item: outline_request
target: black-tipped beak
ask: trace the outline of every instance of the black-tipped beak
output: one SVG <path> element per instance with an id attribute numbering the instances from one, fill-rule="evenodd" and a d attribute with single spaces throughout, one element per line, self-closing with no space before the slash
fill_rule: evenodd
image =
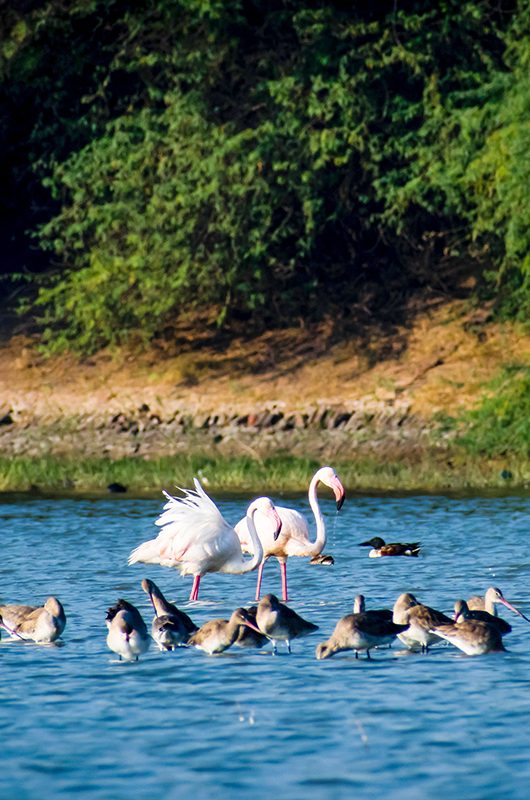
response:
<path id="1" fill-rule="evenodd" d="M 336 502 L 336 505 L 337 511 L 340 511 L 344 503 L 345 497 L 345 493 L 343 493 L 338 499 Z"/>
<path id="2" fill-rule="evenodd" d="M 279 524 L 274 534 L 274 540 L 276 541 L 278 538 L 281 532 L 282 526 L 282 522 L 280 518 L 279 523 Z"/>

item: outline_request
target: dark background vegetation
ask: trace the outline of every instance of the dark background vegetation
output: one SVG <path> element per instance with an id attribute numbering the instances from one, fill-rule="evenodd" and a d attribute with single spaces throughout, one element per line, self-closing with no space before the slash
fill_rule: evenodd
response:
<path id="1" fill-rule="evenodd" d="M 463 275 L 473 273 L 504 314 L 523 318 L 529 311 L 530 96 L 528 3 L 390 0 L 368 4 L 290 0 L 79 0 L 44 2 L 13 1 L 0 4 L 1 47 L 0 102 L 1 253 L 3 273 L 24 282 L 50 350 L 72 347 L 87 351 L 141 334 L 145 340 L 162 333 L 183 311 L 213 309 L 219 324 L 249 318 L 254 326 L 281 324 L 330 312 L 347 315 L 355 302 L 376 316 L 388 314 L 408 296 L 426 285 L 454 293 Z"/>
<path id="2" fill-rule="evenodd" d="M 69 348 L 87 353 L 104 346 L 164 338 L 183 314 L 249 330 L 322 318 L 394 319 L 414 296 L 431 289 L 452 296 L 473 284 L 477 301 L 487 298 L 497 315 L 525 321 L 530 310 L 530 5 L 527 0 L 332 2 L 299 0 L 11 0 L 0 3 L 0 277 L 11 308 L 19 305 L 39 327 L 41 342 L 49 354 Z M 519 365 L 498 380 L 510 412 L 528 403 L 529 367 Z"/>

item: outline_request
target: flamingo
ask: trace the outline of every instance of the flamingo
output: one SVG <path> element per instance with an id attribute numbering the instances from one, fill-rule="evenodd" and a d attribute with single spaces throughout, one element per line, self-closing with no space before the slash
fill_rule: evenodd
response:
<path id="1" fill-rule="evenodd" d="M 20 639 L 33 641 L 39 643 L 50 643 L 56 640 L 62 633 L 66 624 L 66 616 L 61 602 L 56 598 L 52 596 L 47 599 L 42 607 L 38 607 L 22 605 L 10 605 L 0 606 L 0 626 L 13 636 Z"/>
<path id="2" fill-rule="evenodd" d="M 255 523 L 264 553 L 263 559 L 259 567 L 255 599 L 259 602 L 264 566 L 270 556 L 275 556 L 280 564 L 282 584 L 282 601 L 288 601 L 287 576 L 287 558 L 293 556 L 314 558 L 322 553 L 327 540 L 325 524 L 318 502 L 317 493 L 318 484 L 322 483 L 333 490 L 338 510 L 342 507 L 345 497 L 345 490 L 335 471 L 328 465 L 317 470 L 310 483 L 308 493 L 309 503 L 316 521 L 316 537 L 314 541 L 310 540 L 308 523 L 304 516 L 292 508 L 276 506 L 282 525 L 281 536 L 273 538 L 271 528 L 261 516 L 256 517 Z M 235 527 L 242 549 L 246 552 L 255 552 L 252 544 L 249 540 L 248 517 L 239 521 Z"/>
<path id="3" fill-rule="evenodd" d="M 219 509 L 203 489 L 199 481 L 194 478 L 195 490 L 184 490 L 184 497 L 174 497 L 164 492 L 167 502 L 162 513 L 155 522 L 162 529 L 156 538 L 142 543 L 131 553 L 128 563 L 133 564 L 138 562 L 158 564 L 178 568 L 182 575 L 194 575 L 194 580 L 189 600 L 198 600 L 201 577 L 209 572 L 240 574 L 252 571 L 262 562 L 263 549 L 255 528 L 254 517 L 258 513 L 272 522 L 272 539 L 278 538 L 281 527 L 281 520 L 271 500 L 266 497 L 257 498 L 248 506 L 246 519 L 254 551 L 253 557 L 245 561 L 239 540 L 234 529 L 223 517 Z"/>

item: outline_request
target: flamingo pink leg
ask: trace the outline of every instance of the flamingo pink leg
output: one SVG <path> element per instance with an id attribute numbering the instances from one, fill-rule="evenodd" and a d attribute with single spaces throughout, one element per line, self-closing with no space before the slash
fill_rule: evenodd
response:
<path id="1" fill-rule="evenodd" d="M 200 575 L 196 575 L 194 578 L 193 584 L 189 599 L 192 600 L 198 600 L 200 580 Z"/>
<path id="2" fill-rule="evenodd" d="M 282 583 L 282 598 L 284 602 L 288 601 L 287 579 L 286 566 L 286 561 L 282 561 L 280 564 Z"/>
<path id="3" fill-rule="evenodd" d="M 265 563 L 264 559 L 259 566 L 258 571 L 255 600 L 259 602 L 263 573 Z"/>

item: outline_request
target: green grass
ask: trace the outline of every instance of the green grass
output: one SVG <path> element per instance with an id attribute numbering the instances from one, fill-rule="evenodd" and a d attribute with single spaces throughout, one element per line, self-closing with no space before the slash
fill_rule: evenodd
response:
<path id="1" fill-rule="evenodd" d="M 195 454 L 148 461 L 140 458 L 110 459 L 73 459 L 56 457 L 28 458 L 20 457 L 0 458 L 0 491 L 35 491 L 65 494 L 75 493 L 108 494 L 107 486 L 114 481 L 124 484 L 130 494 L 146 494 L 157 496 L 163 488 L 171 491 L 175 486 L 190 487 L 194 476 L 198 476 L 211 493 L 236 492 L 251 495 L 305 492 L 312 474 L 321 464 L 315 460 L 283 456 L 260 460 L 247 457 L 225 458 Z M 526 458 L 495 459 L 471 456 L 459 447 L 450 451 L 428 450 L 412 459 L 368 458 L 346 461 L 332 461 L 348 491 L 463 491 L 475 489 L 495 489 L 520 488 L 530 485 L 530 466 Z"/>

